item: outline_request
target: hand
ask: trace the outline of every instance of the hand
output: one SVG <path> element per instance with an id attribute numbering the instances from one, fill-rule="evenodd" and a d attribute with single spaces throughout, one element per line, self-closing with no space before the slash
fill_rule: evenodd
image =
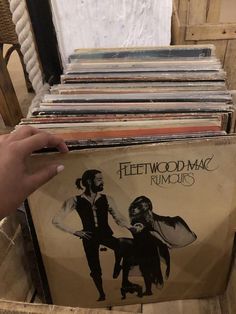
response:
<path id="1" fill-rule="evenodd" d="M 135 223 L 133 226 L 129 227 L 129 230 L 130 232 L 135 234 L 140 232 L 142 231 L 144 227 L 143 224 L 139 223 Z"/>
<path id="2" fill-rule="evenodd" d="M 73 234 L 76 236 L 81 238 L 82 239 L 90 240 L 92 236 L 92 232 L 86 231 L 84 231 L 80 230 L 82 231 L 77 231 Z"/>
<path id="3" fill-rule="evenodd" d="M 135 227 L 133 226 L 131 226 L 127 229 L 133 234 L 137 233 L 137 231 Z"/>
<path id="4" fill-rule="evenodd" d="M 135 223 L 134 226 L 136 230 L 137 233 L 141 232 L 144 228 L 144 225 L 141 223 Z"/>
<path id="5" fill-rule="evenodd" d="M 10 214 L 16 210 L 27 197 L 29 195 L 38 188 L 56 175 L 65 168 L 61 165 L 57 164 L 52 164 L 39 170 L 32 174 L 29 174 L 27 170 L 27 160 L 34 151 L 47 147 L 56 147 L 60 152 L 64 153 L 68 152 L 68 148 L 61 138 L 29 126 L 23 126 L 9 134 L 0 136 L 0 219 Z"/>

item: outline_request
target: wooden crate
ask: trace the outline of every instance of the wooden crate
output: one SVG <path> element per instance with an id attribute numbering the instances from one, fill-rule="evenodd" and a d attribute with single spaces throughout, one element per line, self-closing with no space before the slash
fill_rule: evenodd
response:
<path id="1" fill-rule="evenodd" d="M 135 305 L 115 307 L 107 309 L 91 310 L 57 306 L 40 304 L 31 304 L 27 303 L 31 298 L 34 293 L 34 289 L 29 274 L 29 268 L 26 263 L 23 248 L 23 242 L 20 228 L 12 217 L 6 220 L 3 231 L 7 233 L 8 239 L 4 236 L 0 237 L 1 256 L 0 257 L 0 268 L 6 280 L 2 280 L 2 291 L 0 297 L 0 313 L 59 313 L 104 314 L 140 313 L 149 314 L 155 313 L 166 314 L 206 314 L 210 313 L 215 314 L 231 314 L 236 313 L 235 291 L 236 287 L 236 274 L 235 265 L 232 269 L 231 278 L 227 290 L 223 295 L 212 298 L 195 300 L 183 300 L 167 302 L 147 304 L 143 305 L 139 304 Z M 178 26 L 173 29 L 174 36 L 180 40 L 181 36 L 185 37 L 186 21 L 184 26 L 180 26 L 179 17 L 175 9 L 173 17 L 173 25 Z M 178 3 L 182 1 L 177 1 L 176 0 L 177 8 L 181 7 Z M 195 0 L 196 4 L 202 1 Z M 183 1 L 184 2 L 189 5 L 189 1 Z M 187 43 L 184 41 L 178 43 Z M 192 39 L 189 43 L 193 43 Z"/>
<path id="2" fill-rule="evenodd" d="M 173 0 L 172 31 L 172 44 L 201 44 L 210 43 L 216 45 L 216 54 L 222 63 L 227 74 L 228 85 L 229 89 L 236 89 L 236 65 L 235 61 L 236 55 L 236 16 L 235 19 L 235 23 L 220 23 L 220 12 L 223 0 Z"/>

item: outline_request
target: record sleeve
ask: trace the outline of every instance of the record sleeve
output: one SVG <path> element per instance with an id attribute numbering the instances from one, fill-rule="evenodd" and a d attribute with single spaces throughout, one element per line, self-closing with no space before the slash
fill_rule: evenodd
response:
<path id="1" fill-rule="evenodd" d="M 226 286 L 230 266 L 235 227 L 235 196 L 236 168 L 232 167 L 236 159 L 236 136 L 225 136 L 220 138 L 199 139 L 121 147 L 88 149 L 63 154 L 55 153 L 34 155 L 30 161 L 31 171 L 38 167 L 53 162 L 64 163 L 65 170 L 30 196 L 29 201 L 30 213 L 37 237 L 52 302 L 55 304 L 84 307 L 105 307 L 110 306 L 212 296 L 222 293 Z"/>

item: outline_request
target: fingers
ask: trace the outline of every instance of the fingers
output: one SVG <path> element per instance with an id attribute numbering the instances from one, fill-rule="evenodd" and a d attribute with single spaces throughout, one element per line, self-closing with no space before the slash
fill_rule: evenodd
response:
<path id="1" fill-rule="evenodd" d="M 28 155 L 32 153 L 34 151 L 39 150 L 45 147 L 55 147 L 61 152 L 68 152 L 68 148 L 65 143 L 62 139 L 56 136 L 46 132 L 30 126 L 22 126 L 13 132 L 8 135 L 7 134 L 7 139 L 11 141 L 21 141 L 21 149 L 23 153 L 24 154 Z"/>
<path id="2" fill-rule="evenodd" d="M 21 126 L 9 134 L 10 135 L 9 138 L 10 139 L 14 141 L 15 141 L 19 140 L 24 139 L 31 136 L 35 134 L 41 133 L 45 133 L 45 132 L 36 128 L 29 126 Z"/>
<path id="3" fill-rule="evenodd" d="M 77 231 L 73 234 L 76 236 L 82 239 L 90 240 L 92 237 L 92 232 L 86 231 Z"/>
<path id="4" fill-rule="evenodd" d="M 68 148 L 64 142 L 61 138 L 45 132 L 40 132 L 22 140 L 21 143 L 21 147 L 23 155 L 27 156 L 31 154 L 33 152 L 41 149 L 47 147 L 56 147 L 60 152 L 65 153 L 69 151 Z"/>
<path id="5" fill-rule="evenodd" d="M 64 170 L 64 166 L 62 165 L 55 165 L 55 164 L 46 167 L 27 177 L 27 184 L 29 185 L 30 193 L 31 193 L 54 177 L 55 176 L 60 172 Z"/>
<path id="6" fill-rule="evenodd" d="M 60 142 L 58 146 L 57 144 L 57 148 L 59 152 L 65 153 L 69 152 L 69 150 L 63 139 L 61 139 L 61 144 Z"/>
<path id="7" fill-rule="evenodd" d="M 84 238 L 88 240 L 92 239 L 91 238 L 91 236 L 89 232 L 83 232 L 83 238 Z"/>

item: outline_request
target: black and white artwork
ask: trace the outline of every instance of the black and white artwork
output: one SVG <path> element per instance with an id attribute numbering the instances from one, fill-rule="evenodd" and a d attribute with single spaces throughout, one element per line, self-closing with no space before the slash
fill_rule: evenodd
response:
<path id="1" fill-rule="evenodd" d="M 86 257 L 91 277 L 98 292 L 98 297 L 97 301 L 103 301 L 107 298 L 103 287 L 102 270 L 100 262 L 99 251 L 102 250 L 111 249 L 114 253 L 114 262 L 113 279 L 117 279 L 121 275 L 122 281 L 120 290 L 122 299 L 125 299 L 127 293 L 136 293 L 138 297 L 151 296 L 153 288 L 161 289 L 164 285 L 164 280 L 167 280 L 170 274 L 171 264 L 170 249 L 179 248 L 189 245 L 198 238 L 182 218 L 178 216 L 173 217 L 161 216 L 157 214 L 151 200 L 147 197 L 143 195 L 135 198 L 127 209 L 129 219 L 125 218 L 118 209 L 112 197 L 106 194 L 104 190 L 104 180 L 102 171 L 95 169 L 85 170 L 81 178 L 76 179 L 75 184 L 78 190 L 78 194 L 70 198 L 64 202 L 61 208 L 53 218 L 52 222 L 54 226 L 63 231 L 71 234 L 81 239 L 83 244 L 84 253 Z M 130 238 L 116 238 L 108 222 L 109 213 L 117 225 L 130 231 Z M 80 230 L 75 230 L 64 223 L 65 218 L 74 210 L 79 216 L 81 220 L 83 228 Z M 129 275 L 131 269 L 137 265 L 143 278 L 143 285 L 138 284 L 130 280 Z M 166 268 L 163 276 L 161 264 L 162 259 Z"/>

